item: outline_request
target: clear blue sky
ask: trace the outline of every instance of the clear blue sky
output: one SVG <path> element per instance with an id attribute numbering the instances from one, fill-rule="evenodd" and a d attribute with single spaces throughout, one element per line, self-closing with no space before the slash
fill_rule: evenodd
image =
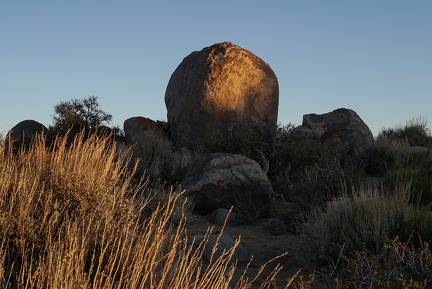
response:
<path id="1" fill-rule="evenodd" d="M 123 126 L 124 119 L 136 116 L 143 116 L 158 120 L 166 120 L 164 97 L 166 86 L 172 73 L 185 56 L 194 51 L 218 42 L 229 41 L 253 52 L 269 64 L 278 76 L 280 90 L 279 123 L 301 125 L 303 113 L 323 113 L 342 107 L 354 109 L 376 135 L 383 128 L 393 127 L 420 116 L 432 122 L 432 0 L 402 1 L 397 0 L 363 1 L 300 1 L 296 0 L 264 1 L 101 1 L 97 0 L 61 1 L 4 1 L 0 4 L 0 132 L 6 131 L 22 120 L 34 119 L 47 126 L 52 124 L 53 107 L 58 103 L 76 98 L 82 99 L 90 95 L 98 96 L 101 109 L 113 115 L 113 125 Z"/>

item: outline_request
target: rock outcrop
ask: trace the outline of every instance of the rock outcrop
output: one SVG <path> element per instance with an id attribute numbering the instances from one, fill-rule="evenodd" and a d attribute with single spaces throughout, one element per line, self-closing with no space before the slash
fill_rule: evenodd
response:
<path id="1" fill-rule="evenodd" d="M 354 110 L 344 108 L 340 108 L 331 112 L 320 114 L 307 114 L 303 116 L 303 123 L 293 131 L 293 135 L 303 135 L 303 139 L 317 139 L 323 144 L 328 145 L 334 148 L 343 162 L 347 159 L 357 162 L 367 160 L 361 160 L 364 153 L 375 144 L 374 138 L 372 133 L 368 127 Z"/>
<path id="2" fill-rule="evenodd" d="M 162 172 L 167 169 L 167 166 L 172 156 L 172 145 L 163 131 L 163 124 L 144 117 L 133 117 L 124 121 L 124 128 L 126 144 L 131 150 L 134 158 L 140 159 L 138 170 L 138 174 L 146 174 L 156 178 L 161 176 Z"/>
<path id="3" fill-rule="evenodd" d="M 43 132 L 47 133 L 49 130 L 42 124 L 34 120 L 25 120 L 20 122 L 10 129 L 6 137 L 6 141 L 7 145 L 11 140 L 13 147 L 13 149 L 16 153 L 21 147 L 28 148 L 35 135 Z"/>
<path id="4" fill-rule="evenodd" d="M 273 195 L 272 185 L 264 172 L 263 172 L 258 163 L 242 155 L 232 155 L 224 153 L 213 153 L 208 155 L 202 160 L 191 166 L 182 183 L 182 188 L 186 190 L 188 195 L 192 197 L 195 204 L 195 211 L 200 214 L 205 215 L 210 213 L 219 208 L 229 209 L 234 206 L 234 212 L 250 214 L 257 218 L 266 216 L 269 212 L 270 208 L 270 201 Z"/>
<path id="5" fill-rule="evenodd" d="M 148 141 L 149 135 L 160 134 L 162 133 L 162 127 L 157 122 L 152 120 L 148 118 L 137 116 L 139 117 L 134 117 L 124 120 L 124 128 L 126 143 L 129 145 L 133 145 L 144 142 Z"/>
<path id="6" fill-rule="evenodd" d="M 269 65 L 249 51 L 231 43 L 224 42 L 193 52 L 184 59 L 173 73 L 166 88 L 165 100 L 170 133 L 178 147 L 186 147 L 190 149 L 204 148 L 211 152 L 224 152 L 235 153 L 249 142 L 255 140 L 256 148 L 265 151 L 259 144 L 268 145 L 276 129 L 278 113 L 279 93 L 277 77 Z"/>

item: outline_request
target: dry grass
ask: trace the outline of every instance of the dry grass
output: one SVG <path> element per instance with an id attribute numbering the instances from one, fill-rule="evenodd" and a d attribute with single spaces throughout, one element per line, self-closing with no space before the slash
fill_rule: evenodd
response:
<path id="1" fill-rule="evenodd" d="M 304 231 L 308 237 L 309 251 L 317 257 L 327 259 L 331 264 L 336 264 L 341 252 L 349 254 L 354 251 L 359 250 L 367 250 L 374 253 L 378 253 L 386 242 L 393 240 L 401 231 L 413 208 L 409 202 L 410 194 L 410 183 L 404 183 L 395 188 L 392 192 L 384 192 L 378 188 L 370 186 L 359 190 L 354 190 L 350 195 L 346 194 L 329 202 L 325 209 L 320 208 L 314 211 L 304 225 Z"/>
<path id="2" fill-rule="evenodd" d="M 246 272 L 236 281 L 233 276 L 237 269 L 231 259 L 236 246 L 208 263 L 204 263 L 202 255 L 207 239 L 198 245 L 186 236 L 185 215 L 176 223 L 171 221 L 182 194 L 171 192 L 166 202 L 162 202 L 149 213 L 144 213 L 150 200 L 142 197 L 146 183 L 133 180 L 133 172 L 128 170 L 128 154 L 117 154 L 115 145 L 110 140 L 91 136 L 84 142 L 81 135 L 69 146 L 64 138 L 58 138 L 51 148 L 46 148 L 43 138 L 38 138 L 28 151 L 22 151 L 17 155 L 5 154 L 3 146 L 0 156 L 0 288 L 243 288 L 269 288 L 281 266 L 277 267 L 264 283 L 255 284 L 256 278 L 248 278 Z"/>
<path id="3" fill-rule="evenodd" d="M 304 232 L 306 236 L 307 245 L 305 256 L 313 259 L 320 265 L 319 274 L 327 279 L 332 288 L 430 288 L 431 283 L 432 255 L 429 247 L 431 239 L 424 240 L 422 236 L 429 236 L 429 229 L 422 226 L 430 224 L 430 211 L 423 207 L 418 207 L 410 202 L 411 194 L 411 185 L 410 181 L 400 182 L 392 191 L 385 191 L 377 187 L 366 187 L 359 190 L 353 190 L 352 194 L 334 199 L 325 209 L 316 209 L 304 225 Z"/>

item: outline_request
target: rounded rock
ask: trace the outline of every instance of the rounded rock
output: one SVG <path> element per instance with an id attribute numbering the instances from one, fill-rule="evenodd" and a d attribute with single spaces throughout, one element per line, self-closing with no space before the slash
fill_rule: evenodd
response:
<path id="1" fill-rule="evenodd" d="M 249 51 L 231 43 L 224 42 L 193 52 L 184 59 L 173 73 L 167 86 L 165 97 L 168 121 L 171 135 L 176 144 L 181 147 L 195 148 L 199 146 L 214 152 L 219 151 L 231 152 L 220 146 L 225 142 L 231 139 L 237 143 L 246 138 L 251 141 L 256 133 L 263 143 L 270 141 L 276 129 L 278 113 L 279 97 L 279 90 L 277 78 L 270 66 L 261 59 Z"/>

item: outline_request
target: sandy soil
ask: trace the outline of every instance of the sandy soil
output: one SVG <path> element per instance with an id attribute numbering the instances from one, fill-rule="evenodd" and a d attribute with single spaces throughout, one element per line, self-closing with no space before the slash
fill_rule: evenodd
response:
<path id="1" fill-rule="evenodd" d="M 251 224 L 227 225 L 224 229 L 223 233 L 235 239 L 240 236 L 241 245 L 245 247 L 252 256 L 253 254 L 253 260 L 248 271 L 248 277 L 251 278 L 255 276 L 261 266 L 270 260 L 280 255 L 287 254 L 270 263 L 263 272 L 262 276 L 257 279 L 257 285 L 264 281 L 265 277 L 270 273 L 277 264 L 281 264 L 283 268 L 279 273 L 277 277 L 277 283 L 282 289 L 285 282 L 297 273 L 301 268 L 301 274 L 308 275 L 312 269 L 307 265 L 302 257 L 299 249 L 302 242 L 302 236 L 287 230 L 279 235 L 272 234 L 267 225 L 272 219 L 271 217 L 278 213 L 278 210 L 285 210 L 288 208 L 280 206 L 274 209 L 269 219 L 261 219 Z M 188 235 L 191 237 L 198 235 L 203 235 L 207 231 L 208 227 L 214 227 L 213 233 L 218 233 L 222 230 L 222 226 L 218 226 L 211 222 L 205 217 L 199 217 L 187 226 Z M 327 288 L 317 280 L 312 288 Z M 245 265 L 238 265 L 238 270 L 239 274 L 244 271 Z"/>

